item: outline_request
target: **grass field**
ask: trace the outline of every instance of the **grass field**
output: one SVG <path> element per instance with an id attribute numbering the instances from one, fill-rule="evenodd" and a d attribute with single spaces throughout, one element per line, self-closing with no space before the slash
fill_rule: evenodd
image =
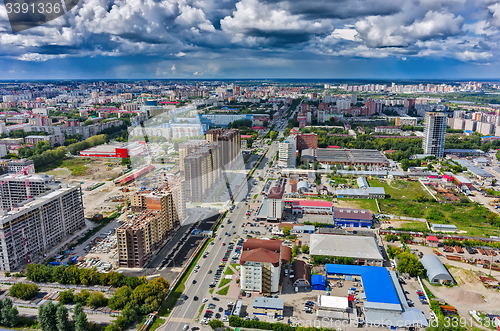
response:
<path id="1" fill-rule="evenodd" d="M 368 179 L 368 183 L 369 183 L 371 187 L 383 187 L 385 191 L 386 195 L 389 195 L 391 199 L 412 200 L 416 198 L 419 194 L 424 196 L 429 199 L 432 199 L 432 197 L 422 186 L 419 182 L 402 180 L 393 180 L 389 183 L 384 180 L 372 179 Z"/>
<path id="2" fill-rule="evenodd" d="M 230 283 L 231 280 L 229 279 L 222 279 L 220 282 L 219 286 L 217 287 L 220 288 L 221 288 L 226 285 Z"/>
<path id="3" fill-rule="evenodd" d="M 405 229 L 411 230 L 414 231 L 428 231 L 428 229 L 425 222 L 406 222 L 401 226 Z"/>
<path id="4" fill-rule="evenodd" d="M 36 168 L 37 172 L 46 172 L 50 171 L 55 168 L 66 168 L 71 171 L 71 175 L 75 176 L 79 176 L 83 175 L 88 168 L 87 165 L 93 161 L 89 158 L 70 158 L 64 160 L 61 162 L 56 164 L 54 163 L 47 167 L 43 167 Z"/>
<path id="5" fill-rule="evenodd" d="M 228 286 L 223 289 L 217 292 L 216 293 L 220 295 L 227 295 L 229 288 L 229 286 Z"/>
<path id="6" fill-rule="evenodd" d="M 384 199 L 379 201 L 382 213 L 419 218 L 426 218 L 430 223 L 447 224 L 455 224 L 459 230 L 466 231 L 468 235 L 481 237 L 483 236 L 498 235 L 498 230 L 489 223 L 492 221 L 498 220 L 498 216 L 490 211 L 486 208 L 472 203 L 463 204 L 459 203 L 455 204 L 447 203 L 441 204 L 434 201 L 421 203 L 407 200 Z"/>
<path id="7" fill-rule="evenodd" d="M 378 213 L 378 209 L 375 200 L 371 199 L 338 199 L 336 200 L 341 201 L 342 207 L 345 205 L 352 208 L 358 208 L 367 209 L 371 211 L 373 213 Z"/>
<path id="8" fill-rule="evenodd" d="M 229 275 L 233 275 L 234 273 L 234 271 L 229 267 L 227 267 L 225 272 L 224 275 L 224 276 Z"/>

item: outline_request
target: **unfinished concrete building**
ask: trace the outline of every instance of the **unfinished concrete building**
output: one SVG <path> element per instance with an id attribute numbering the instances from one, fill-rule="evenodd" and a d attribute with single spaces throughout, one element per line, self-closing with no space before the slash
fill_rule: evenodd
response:
<path id="1" fill-rule="evenodd" d="M 7 181 L 2 185 L 0 185 L 0 208 L 6 210 L 14 208 L 28 199 L 28 196 L 35 197 L 58 188 L 61 184 L 55 181 L 54 175 L 39 174 L 37 175 L 20 175 L 16 177 L 11 174 L 5 174 L 0 177 L 0 183 Z M 30 186 L 26 185 L 27 182 Z"/>
<path id="2" fill-rule="evenodd" d="M 56 189 L 23 202 L 8 211 L 0 211 L 0 269 L 4 271 L 11 271 L 19 269 L 31 261 L 40 257 L 48 250 L 52 248 L 80 228 L 85 225 L 84 212 L 80 186 L 59 185 Z M 4 192 L 1 197 L 5 198 Z"/>
<path id="3" fill-rule="evenodd" d="M 132 211 L 141 213 L 130 221 L 124 224 L 117 229 L 117 238 L 119 265 L 122 267 L 143 267 L 155 253 L 157 249 L 161 248 L 166 241 L 180 225 L 177 209 L 174 200 L 175 195 L 167 183 L 165 186 L 151 192 L 139 192 L 131 197 L 131 207 Z"/>

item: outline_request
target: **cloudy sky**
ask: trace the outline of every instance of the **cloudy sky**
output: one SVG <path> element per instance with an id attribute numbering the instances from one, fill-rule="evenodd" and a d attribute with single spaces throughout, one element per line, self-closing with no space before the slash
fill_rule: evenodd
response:
<path id="1" fill-rule="evenodd" d="M 68 13 L 42 26 L 13 34 L 8 19 L 6 9 L 0 0 L 0 79 L 117 78 L 383 78 L 420 78 L 467 79 L 500 78 L 500 1 L 484 0 L 219 0 L 82 0 Z"/>

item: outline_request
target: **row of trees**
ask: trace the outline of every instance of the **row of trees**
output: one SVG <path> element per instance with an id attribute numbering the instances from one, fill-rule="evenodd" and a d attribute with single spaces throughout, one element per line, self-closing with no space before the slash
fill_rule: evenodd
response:
<path id="1" fill-rule="evenodd" d="M 59 301 L 63 304 L 67 304 L 75 302 L 82 304 L 82 305 L 94 308 L 102 307 L 107 306 L 108 300 L 103 293 L 95 291 L 89 291 L 85 289 L 78 294 L 74 294 L 73 290 L 69 290 L 61 292 L 59 296 Z"/>
<path id="2" fill-rule="evenodd" d="M 89 324 L 81 304 L 76 305 L 73 311 L 74 314 L 72 323 L 69 319 L 68 309 L 63 304 L 54 305 L 51 300 L 46 304 L 40 305 L 38 309 L 38 313 L 39 327 L 44 331 L 89 331 Z"/>
<path id="3" fill-rule="evenodd" d="M 68 148 L 69 152 L 73 155 L 77 154 L 82 150 L 86 149 L 102 144 L 106 142 L 106 136 L 105 134 L 101 134 L 99 135 L 93 136 L 86 139 L 86 140 L 69 145 Z"/>
<path id="4" fill-rule="evenodd" d="M 69 284 L 76 285 L 80 284 L 85 285 L 98 285 L 118 287 L 124 286 L 128 286 L 133 289 L 147 282 L 145 278 L 139 277 L 125 276 L 116 272 L 104 273 L 100 273 L 93 269 L 78 268 L 76 265 L 68 266 L 57 266 L 53 267 L 37 264 L 28 264 L 26 271 L 26 275 L 27 279 L 36 282 L 56 282 L 62 284 Z"/>
<path id="5" fill-rule="evenodd" d="M 246 328 L 266 330 L 281 331 L 323 331 L 332 330 L 324 327 L 317 328 L 317 327 L 294 326 L 282 323 L 272 323 L 263 321 L 247 320 L 238 317 L 233 315 L 229 319 L 229 326 L 236 328 Z M 219 323 L 213 323 L 214 326 L 219 326 Z"/>

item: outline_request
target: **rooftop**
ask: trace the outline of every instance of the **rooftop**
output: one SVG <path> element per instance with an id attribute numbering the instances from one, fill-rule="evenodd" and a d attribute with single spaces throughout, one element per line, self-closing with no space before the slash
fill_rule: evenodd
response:
<path id="1" fill-rule="evenodd" d="M 354 236 L 342 235 L 316 234 L 312 234 L 310 237 L 310 255 L 320 255 L 342 257 L 347 257 L 380 261 L 384 259 L 383 258 L 379 250 L 377 243 L 373 237 Z"/>
<path id="2" fill-rule="evenodd" d="M 344 149 L 340 149 L 318 148 L 316 151 L 316 157 L 319 162 L 344 163 L 351 164 L 355 164 L 359 163 L 364 164 L 384 164 L 389 165 L 389 161 L 384 154 L 377 150 L 372 150 Z"/>
<path id="3" fill-rule="evenodd" d="M 387 269 L 383 267 L 369 266 L 358 266 L 334 264 L 326 264 L 326 268 L 327 274 L 350 275 L 359 276 L 361 277 L 367 300 L 371 304 L 377 303 L 382 304 L 389 304 L 400 305 L 400 303 L 393 283 Z M 402 310 L 400 306 L 398 310 Z"/>
<path id="4" fill-rule="evenodd" d="M 351 219 L 368 220 L 372 220 L 372 216 L 370 211 L 366 209 L 359 209 L 339 208 L 334 208 L 334 218 L 337 219 Z"/>
<path id="5" fill-rule="evenodd" d="M 268 199 L 279 199 L 279 200 L 283 198 L 283 195 L 285 191 L 285 188 L 283 187 L 274 187 L 270 189 L 270 193 L 268 195 Z"/>
<path id="6" fill-rule="evenodd" d="M 278 309 L 282 310 L 284 307 L 284 299 L 278 298 L 277 298 L 256 297 L 254 300 L 253 305 L 254 308 L 265 308 Z"/>

